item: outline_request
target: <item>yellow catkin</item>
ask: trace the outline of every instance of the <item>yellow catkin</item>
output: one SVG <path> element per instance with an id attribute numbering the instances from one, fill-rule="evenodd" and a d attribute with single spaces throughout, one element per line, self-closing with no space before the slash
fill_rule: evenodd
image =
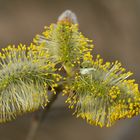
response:
<path id="1" fill-rule="evenodd" d="M 65 102 L 69 103 L 69 108 L 75 109 L 75 113 L 77 117 L 83 117 L 81 118 L 88 120 L 86 121 L 92 125 L 97 125 L 101 127 L 106 126 L 106 127 L 110 127 L 116 121 L 120 119 L 129 118 L 139 114 L 140 112 L 140 93 L 138 89 L 138 84 L 135 83 L 135 80 L 127 80 L 128 77 L 132 75 L 132 73 L 130 72 L 125 72 L 125 69 L 121 67 L 121 63 L 117 61 L 113 63 L 108 62 L 104 63 L 102 58 L 98 55 L 96 59 L 91 61 L 90 59 L 90 65 L 89 65 L 89 61 L 86 61 L 89 59 L 85 59 L 86 62 L 83 62 L 83 66 L 81 74 L 75 76 L 75 78 L 71 84 L 65 88 L 63 93 L 69 96 Z M 85 58 L 90 57 L 90 53 L 86 53 Z M 87 63 L 90 67 L 91 68 L 87 68 Z"/>

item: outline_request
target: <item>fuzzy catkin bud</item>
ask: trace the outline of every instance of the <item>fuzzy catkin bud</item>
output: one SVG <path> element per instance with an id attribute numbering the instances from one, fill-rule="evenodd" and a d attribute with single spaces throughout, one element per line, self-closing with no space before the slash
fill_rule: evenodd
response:
<path id="1" fill-rule="evenodd" d="M 63 12 L 58 18 L 58 22 L 65 21 L 65 20 L 73 24 L 78 24 L 78 21 L 76 16 L 75 13 L 71 12 L 73 11 L 67 10 Z"/>

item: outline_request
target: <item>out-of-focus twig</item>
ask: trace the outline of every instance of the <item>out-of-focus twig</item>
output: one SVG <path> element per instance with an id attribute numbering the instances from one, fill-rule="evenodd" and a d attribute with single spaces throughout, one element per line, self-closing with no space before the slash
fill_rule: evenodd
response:
<path id="1" fill-rule="evenodd" d="M 59 86 L 56 90 L 56 94 L 52 95 L 47 106 L 42 110 L 38 112 L 35 113 L 32 119 L 31 124 L 28 135 L 27 136 L 26 140 L 33 140 L 38 129 L 40 125 L 43 121 L 48 113 L 51 107 L 57 98 L 59 94 L 61 91 L 61 86 Z"/>

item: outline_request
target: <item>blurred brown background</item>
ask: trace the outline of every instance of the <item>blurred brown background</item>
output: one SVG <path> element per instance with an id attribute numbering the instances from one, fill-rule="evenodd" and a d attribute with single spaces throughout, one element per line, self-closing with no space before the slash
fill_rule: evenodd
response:
<path id="1" fill-rule="evenodd" d="M 139 66 L 140 57 L 140 0 L 21 0 L 0 0 L 0 47 L 5 47 L 9 44 L 17 44 L 22 43 L 29 44 L 34 36 L 38 33 L 42 32 L 44 26 L 56 21 L 58 16 L 66 9 L 70 9 L 76 13 L 80 24 L 80 28 L 83 33 L 89 38 L 94 40 L 95 48 L 95 54 L 100 53 L 103 58 L 107 61 L 113 61 L 117 59 L 122 62 L 123 66 L 129 70 L 135 72 L 133 77 L 140 85 L 140 64 Z M 65 104 L 63 104 L 63 98 L 59 97 L 58 101 L 54 105 L 50 113 L 47 117 L 45 121 L 40 127 L 39 131 L 37 132 L 35 140 L 104 140 L 140 140 L 140 116 L 136 117 L 130 120 L 124 120 L 120 121 L 111 128 L 101 128 L 94 126 L 90 126 L 82 120 L 74 118 L 75 117 L 71 115 L 71 111 L 67 109 Z M 25 140 L 30 124 L 32 114 L 28 114 L 20 117 L 15 121 L 7 124 L 0 125 L 0 140 Z"/>

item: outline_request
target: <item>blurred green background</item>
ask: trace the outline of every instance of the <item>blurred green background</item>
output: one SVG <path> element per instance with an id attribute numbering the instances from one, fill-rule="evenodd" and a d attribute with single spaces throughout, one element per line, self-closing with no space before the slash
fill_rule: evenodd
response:
<path id="1" fill-rule="evenodd" d="M 99 53 L 103 57 L 105 61 L 111 61 L 118 60 L 122 62 L 123 66 L 129 70 L 134 72 L 133 78 L 135 78 L 136 82 L 140 84 L 140 64 L 139 66 L 140 57 L 140 0 L 21 0 L 0 0 L 0 47 L 5 47 L 10 44 L 17 44 L 21 43 L 25 44 L 29 44 L 32 40 L 35 35 L 42 32 L 45 25 L 48 25 L 53 22 L 54 24 L 57 20 L 57 18 L 64 10 L 69 9 L 76 13 L 77 15 L 80 26 L 80 30 L 89 38 L 94 40 L 95 47 L 94 54 Z M 140 140 L 140 117 L 135 117 L 130 120 L 122 120 L 117 122 L 113 127 L 109 128 L 100 128 L 95 126 L 91 126 L 81 119 L 77 119 L 73 116 L 71 111 L 67 109 L 67 105 L 63 103 L 64 99 L 60 96 L 58 100 L 54 105 L 50 113 L 46 118 L 45 122 L 41 124 L 40 128 L 37 133 L 35 140 L 104 140 Z M 31 118 L 33 114 L 27 114 L 10 123 L 0 125 L 0 140 L 25 140 L 27 134 L 29 129 L 30 123 Z"/>

